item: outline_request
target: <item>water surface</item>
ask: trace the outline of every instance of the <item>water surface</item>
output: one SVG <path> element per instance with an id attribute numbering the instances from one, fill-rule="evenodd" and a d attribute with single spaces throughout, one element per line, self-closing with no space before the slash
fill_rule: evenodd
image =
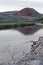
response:
<path id="1" fill-rule="evenodd" d="M 15 58 L 19 58 L 22 57 L 22 52 L 25 51 L 25 53 L 30 52 L 31 48 L 31 45 L 33 43 L 29 41 L 34 40 L 38 40 L 39 36 L 43 36 L 43 28 L 39 30 L 33 34 L 29 35 L 25 35 L 16 30 L 10 30 L 12 29 L 8 30 L 4 30 L 0 31 L 0 62 L 4 62 L 11 61 L 11 57 L 8 51 L 9 47 L 10 49 L 11 54 L 14 50 L 14 56 Z"/>

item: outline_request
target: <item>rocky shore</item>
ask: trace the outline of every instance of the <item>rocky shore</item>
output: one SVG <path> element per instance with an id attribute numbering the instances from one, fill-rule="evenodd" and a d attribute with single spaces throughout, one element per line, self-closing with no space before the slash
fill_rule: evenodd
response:
<path id="1" fill-rule="evenodd" d="M 25 52 L 23 52 L 24 54 L 21 59 L 20 59 L 16 62 L 5 64 L 1 64 L 4 65 L 43 65 L 43 37 L 39 37 L 39 40 L 37 41 L 33 41 L 33 44 L 31 46 L 31 51 L 29 53 L 25 54 Z"/>
<path id="2" fill-rule="evenodd" d="M 39 37 L 39 40 L 37 41 L 33 41 L 33 45 L 31 45 L 31 49 L 30 53 L 25 54 L 25 58 L 24 56 L 17 64 L 18 65 L 43 65 L 43 37 Z"/>

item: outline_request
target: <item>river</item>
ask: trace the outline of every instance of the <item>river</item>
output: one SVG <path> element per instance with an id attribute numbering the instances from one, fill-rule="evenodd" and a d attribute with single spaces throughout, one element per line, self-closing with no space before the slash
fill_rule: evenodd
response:
<path id="1" fill-rule="evenodd" d="M 22 52 L 24 51 L 26 53 L 30 52 L 31 48 L 32 42 L 29 42 L 33 40 L 38 40 L 40 36 L 43 36 L 43 28 L 41 29 L 40 29 L 36 32 L 33 34 L 28 35 L 24 35 L 24 34 L 19 32 L 19 31 L 13 29 L 7 30 L 1 30 L 0 33 L 0 63 L 3 62 L 8 62 L 9 61 L 10 62 L 11 61 L 11 57 L 9 51 L 10 49 L 11 55 L 14 51 L 14 58 L 17 59 L 21 58 L 23 53 Z"/>

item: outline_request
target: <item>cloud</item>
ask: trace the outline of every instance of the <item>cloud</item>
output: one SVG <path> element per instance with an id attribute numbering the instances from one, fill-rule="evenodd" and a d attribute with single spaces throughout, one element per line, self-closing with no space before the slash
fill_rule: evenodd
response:
<path id="1" fill-rule="evenodd" d="M 26 7 L 35 8 L 36 8 L 36 10 L 39 8 L 43 8 L 43 0 L 2 0 L 0 1 L 0 5 L 1 11 L 4 7 L 4 10 L 19 10 Z"/>
<path id="2" fill-rule="evenodd" d="M 42 3 L 33 1 L 29 0 L 31 1 L 26 0 L 28 1 L 24 0 L 7 0 L 3 1 L 1 0 L 0 2 L 0 6 L 2 6 L 7 7 L 5 6 L 10 7 L 43 7 L 43 3 L 41 2 Z"/>
<path id="3" fill-rule="evenodd" d="M 29 1 L 39 2 L 43 2 L 43 0 L 31 0 Z"/>
<path id="4" fill-rule="evenodd" d="M 1 0 L 0 3 L 1 6 L 14 6 L 12 7 L 19 6 L 35 6 L 35 8 L 38 4 L 38 6 L 42 6 L 43 3 L 41 2 L 39 1 L 41 0 L 26 0 L 28 1 L 24 0 Z M 38 1 L 40 2 L 37 2 Z"/>

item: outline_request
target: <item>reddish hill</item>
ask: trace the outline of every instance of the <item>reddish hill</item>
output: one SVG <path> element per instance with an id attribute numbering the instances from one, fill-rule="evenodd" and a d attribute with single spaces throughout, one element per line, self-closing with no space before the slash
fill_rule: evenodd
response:
<path id="1" fill-rule="evenodd" d="M 14 14 L 16 16 L 29 16 L 34 17 L 35 16 L 36 17 L 41 15 L 37 12 L 37 11 L 32 8 L 25 8 Z"/>
<path id="2" fill-rule="evenodd" d="M 40 14 L 35 10 L 32 8 L 25 8 L 19 11 L 15 11 L 9 12 L 4 12 L 1 14 L 0 15 L 1 16 L 27 16 L 34 17 L 38 17 L 42 15 Z"/>
<path id="3" fill-rule="evenodd" d="M 30 12 L 29 8 L 25 8 L 21 10 L 20 13 L 22 16 L 32 16 L 31 12 Z"/>

